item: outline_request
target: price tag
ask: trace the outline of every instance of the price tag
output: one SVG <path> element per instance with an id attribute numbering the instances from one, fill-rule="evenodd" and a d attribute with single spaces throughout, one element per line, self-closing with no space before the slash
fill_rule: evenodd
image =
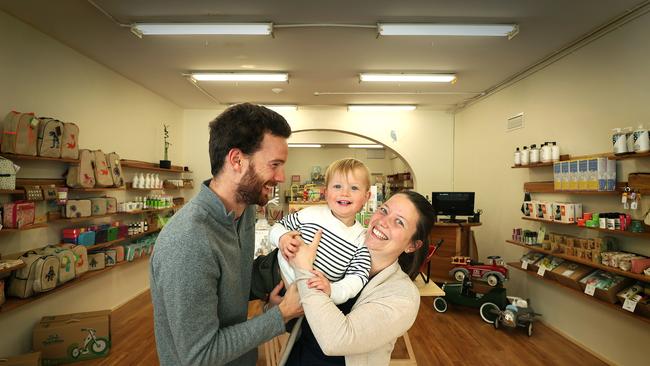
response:
<path id="1" fill-rule="evenodd" d="M 584 293 L 591 296 L 595 296 L 594 295 L 596 289 L 596 286 L 593 284 L 587 284 L 586 288 L 585 289 Z"/>
<path id="2" fill-rule="evenodd" d="M 635 308 L 638 302 L 633 300 L 629 298 L 626 298 L 624 303 L 623 305 L 623 309 L 628 311 L 630 312 L 634 312 L 635 310 Z"/>
<path id="3" fill-rule="evenodd" d="M 546 269 L 544 266 L 539 266 L 538 269 L 537 274 L 542 277 L 544 276 Z"/>
<path id="4" fill-rule="evenodd" d="M 528 266 L 528 262 L 526 261 L 522 261 L 521 268 L 525 270 L 527 270 Z"/>

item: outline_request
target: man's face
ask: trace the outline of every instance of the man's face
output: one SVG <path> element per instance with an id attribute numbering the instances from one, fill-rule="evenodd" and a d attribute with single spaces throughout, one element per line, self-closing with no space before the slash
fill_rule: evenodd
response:
<path id="1" fill-rule="evenodd" d="M 284 165 L 287 159 L 288 153 L 288 146 L 285 138 L 266 133 L 262 141 L 260 150 L 245 158 L 246 164 L 245 171 L 238 185 L 236 196 L 237 202 L 248 204 L 256 204 L 262 206 L 268 202 L 269 197 L 277 183 L 283 182 L 285 177 L 284 170 Z"/>

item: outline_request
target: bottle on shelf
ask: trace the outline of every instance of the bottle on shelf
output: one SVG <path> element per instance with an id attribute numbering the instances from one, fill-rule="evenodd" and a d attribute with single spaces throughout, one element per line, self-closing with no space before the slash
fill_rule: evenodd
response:
<path id="1" fill-rule="evenodd" d="M 530 164 L 534 164 L 539 163 L 540 159 L 540 150 L 538 149 L 536 144 L 532 144 L 530 147 L 530 157 L 529 155 L 530 160 Z"/>
<path id="2" fill-rule="evenodd" d="M 557 162 L 560 161 L 560 149 L 559 144 L 558 146 L 556 142 L 552 142 L 551 150 L 552 160 L 553 162 Z"/>
<path id="3" fill-rule="evenodd" d="M 632 127 L 626 127 L 621 130 L 625 133 L 626 139 L 626 146 L 627 152 L 633 152 L 634 150 L 634 135 L 633 133 L 634 131 Z"/>
<path id="4" fill-rule="evenodd" d="M 146 175 L 145 182 L 145 188 L 149 189 L 152 188 L 151 172 Z"/>
<path id="5" fill-rule="evenodd" d="M 521 152 L 521 165 L 529 165 L 529 161 L 530 153 L 527 146 L 524 146 L 522 151 Z"/>
<path id="6" fill-rule="evenodd" d="M 133 178 L 132 183 L 132 187 L 134 188 L 138 188 L 140 185 L 140 179 L 138 174 L 136 173 Z"/>
<path id="7" fill-rule="evenodd" d="M 642 153 L 650 151 L 650 138 L 648 130 L 643 127 L 643 125 L 639 125 L 636 131 L 634 131 L 633 136 L 634 143 L 633 144 L 633 151 L 636 153 Z"/>
<path id="8" fill-rule="evenodd" d="M 613 153 L 617 155 L 621 154 L 625 154 L 629 151 L 627 149 L 627 145 L 626 134 L 619 128 L 614 128 L 612 137 L 613 149 Z"/>
<path id="9" fill-rule="evenodd" d="M 154 174 L 153 177 L 152 188 L 159 188 L 160 182 L 159 176 L 158 174 Z"/>
<path id="10" fill-rule="evenodd" d="M 550 142 L 546 142 L 542 145 L 541 150 L 540 159 L 542 163 L 548 163 L 552 161 L 552 149 L 550 145 Z"/>
<path id="11" fill-rule="evenodd" d="M 141 189 L 145 188 L 145 180 L 144 173 L 140 173 L 139 184 L 136 188 Z"/>
<path id="12" fill-rule="evenodd" d="M 516 166 L 520 166 L 521 164 L 521 153 L 519 147 L 517 147 L 515 152 L 514 155 L 514 165 Z"/>

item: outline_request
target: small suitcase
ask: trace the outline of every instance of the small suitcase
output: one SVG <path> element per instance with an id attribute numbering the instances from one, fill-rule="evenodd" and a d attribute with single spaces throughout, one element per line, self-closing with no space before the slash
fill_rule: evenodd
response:
<path id="1" fill-rule="evenodd" d="M 65 207 L 64 216 L 67 218 L 72 218 L 87 217 L 91 216 L 91 201 L 87 199 L 83 200 L 67 200 Z"/>
<path id="2" fill-rule="evenodd" d="M 107 212 L 107 199 L 105 198 L 90 198 L 92 208 L 91 209 L 91 216 L 96 216 L 105 215 Z"/>
<path id="3" fill-rule="evenodd" d="M 101 252 L 97 252 L 99 253 L 94 253 L 88 254 L 89 266 L 89 270 L 91 271 L 104 269 L 105 267 L 105 253 Z"/>
<path id="4" fill-rule="evenodd" d="M 114 197 L 106 197 L 106 212 L 107 214 L 116 213 L 117 211 L 117 199 Z"/>
<path id="5" fill-rule="evenodd" d="M 105 250 L 105 263 L 106 267 L 113 266 L 117 263 L 117 255 L 116 250 L 111 248 L 112 249 L 109 249 Z"/>
<path id="6" fill-rule="evenodd" d="M 3 213 L 3 226 L 7 228 L 21 228 L 34 223 L 35 217 L 35 206 L 34 202 L 13 202 L 4 204 Z"/>

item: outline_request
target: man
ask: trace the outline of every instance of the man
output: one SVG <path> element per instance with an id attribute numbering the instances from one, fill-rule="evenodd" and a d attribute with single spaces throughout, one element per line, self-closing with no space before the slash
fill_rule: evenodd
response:
<path id="1" fill-rule="evenodd" d="M 154 320 L 157 349 L 161 365 L 256 365 L 258 345 L 285 331 L 284 322 L 302 314 L 295 286 L 289 288 L 279 305 L 248 321 L 247 314 L 254 249 L 254 224 L 255 210 L 253 204 L 265 205 L 276 183 L 284 181 L 284 166 L 288 153 L 287 139 L 292 131 L 283 116 L 261 106 L 244 103 L 229 108 L 210 123 L 209 151 L 213 178 L 203 183 L 200 192 L 171 219 L 158 236 L 150 267 L 151 289 L 154 308 Z M 277 304 L 279 300 L 280 285 L 270 294 Z"/>

